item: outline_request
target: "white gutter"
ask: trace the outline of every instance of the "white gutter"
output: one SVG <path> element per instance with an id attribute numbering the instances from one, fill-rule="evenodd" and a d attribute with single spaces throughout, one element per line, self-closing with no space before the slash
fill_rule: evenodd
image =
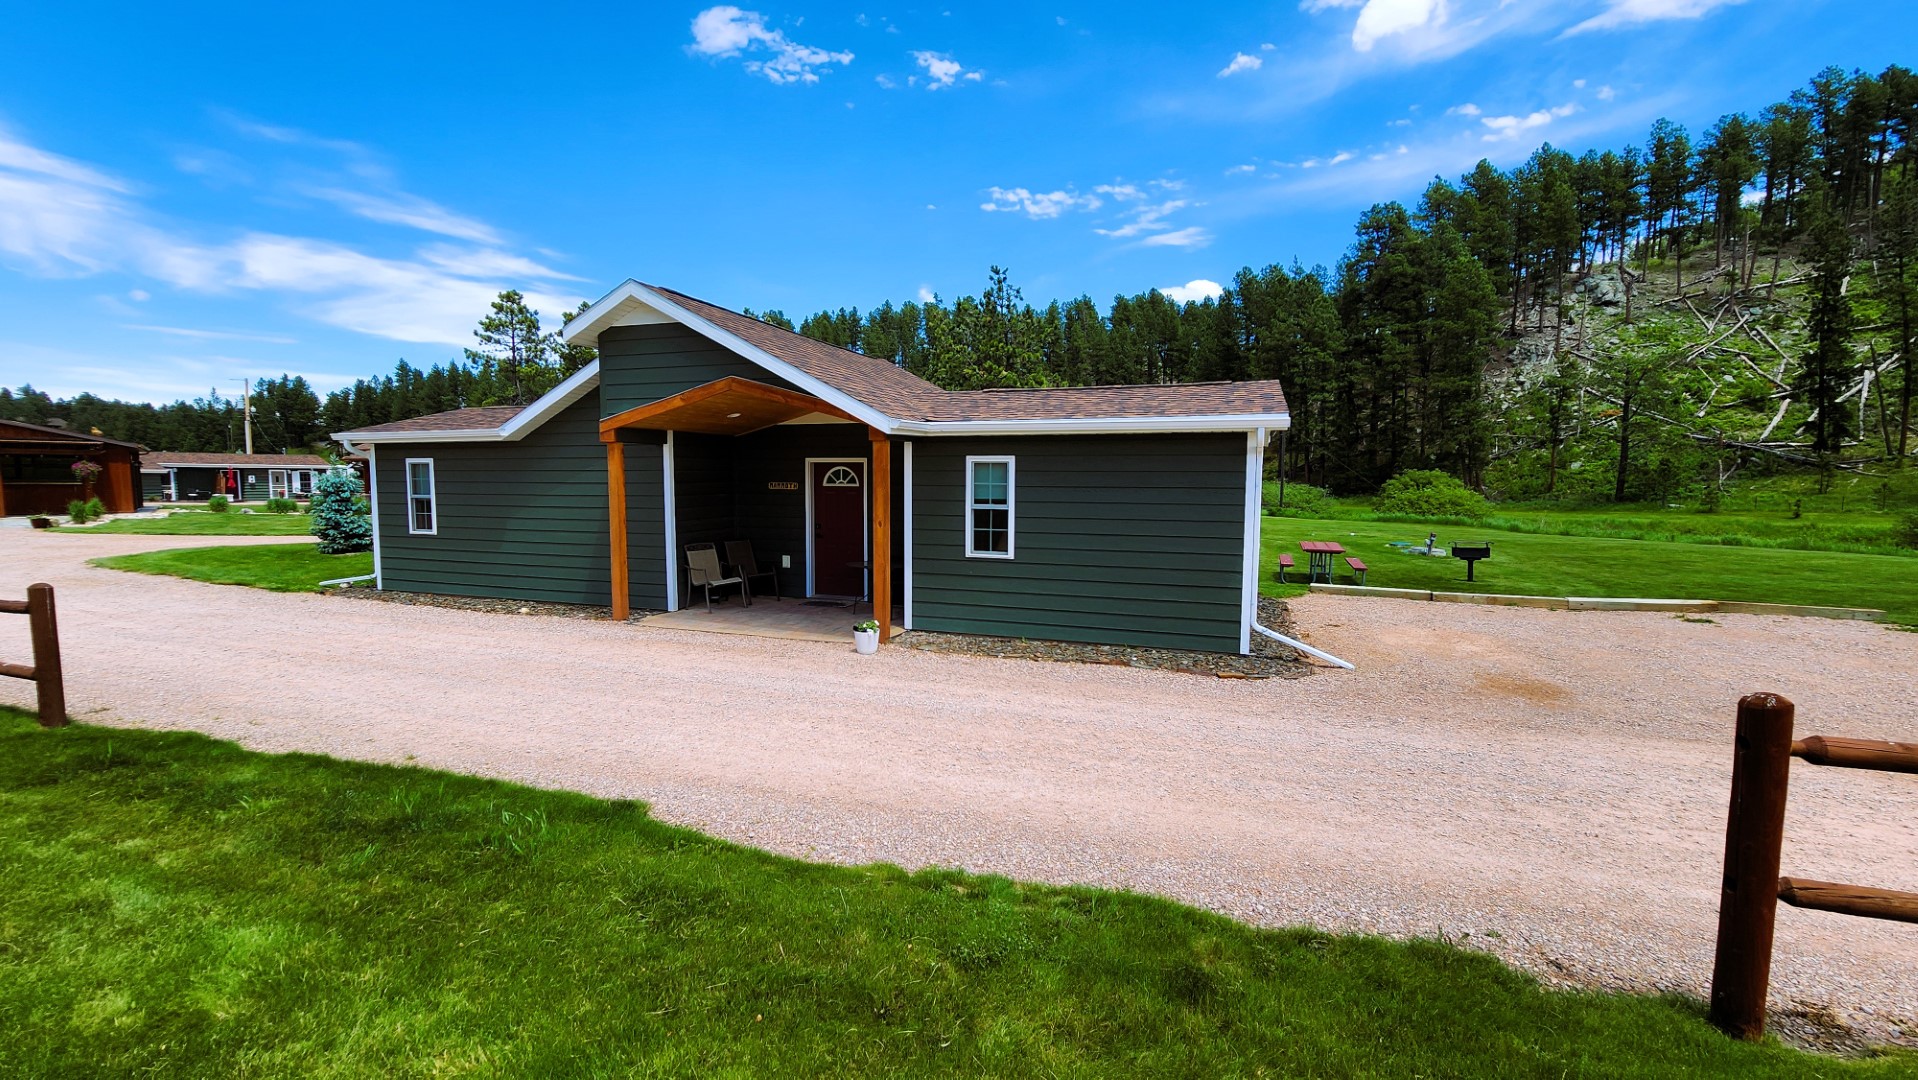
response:
<path id="1" fill-rule="evenodd" d="M 1210 433 L 1256 432 L 1260 429 L 1283 430 L 1290 427 L 1288 414 L 1246 414 L 1178 417 L 1113 417 L 1025 420 L 889 421 L 882 431 L 902 435 L 1028 435 Z M 434 442 L 489 442 L 516 441 L 531 429 L 516 417 L 514 423 L 497 428 L 438 431 L 350 432 L 335 434 L 338 441 L 360 443 L 391 442 L 419 443 Z"/>
<path id="2" fill-rule="evenodd" d="M 1330 654 L 1299 641 L 1281 634 L 1255 622 L 1251 626 L 1256 631 L 1285 645 L 1294 649 L 1322 659 L 1347 670 L 1355 670 L 1355 665 Z"/>

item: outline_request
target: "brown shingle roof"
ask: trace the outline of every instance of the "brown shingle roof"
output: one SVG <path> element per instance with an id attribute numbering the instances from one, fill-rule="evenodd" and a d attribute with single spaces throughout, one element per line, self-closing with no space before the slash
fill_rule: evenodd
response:
<path id="1" fill-rule="evenodd" d="M 435 432 L 494 429 L 503 425 L 519 414 L 524 406 L 495 406 L 467 407 L 384 424 L 353 428 L 353 433 L 408 432 Z"/>
<path id="2" fill-rule="evenodd" d="M 927 401 L 946 392 L 885 359 L 871 357 L 819 341 L 658 285 L 647 285 L 698 316 L 887 415 L 898 419 L 919 419 Z"/>
<path id="3" fill-rule="evenodd" d="M 1263 381 L 966 391 L 945 391 L 884 359 L 874 358 L 797 334 L 661 286 L 647 285 L 698 316 L 888 416 L 903 420 L 940 421 L 997 420 L 1036 420 L 1259 415 L 1288 412 L 1279 382 Z"/>
<path id="4" fill-rule="evenodd" d="M 318 455 L 302 454 L 258 454 L 144 451 L 141 456 L 142 468 L 150 468 L 171 466 L 206 467 L 305 468 L 330 468 L 332 463 Z"/>
<path id="5" fill-rule="evenodd" d="M 962 391 L 946 391 L 890 362 L 821 342 L 662 286 L 645 285 L 702 320 L 895 420 L 937 422 L 1224 416 L 1265 416 L 1289 411 L 1279 382 L 1263 381 Z M 354 429 L 354 433 L 425 433 L 498 429 L 523 411 L 518 405 L 464 408 L 396 422 Z"/>

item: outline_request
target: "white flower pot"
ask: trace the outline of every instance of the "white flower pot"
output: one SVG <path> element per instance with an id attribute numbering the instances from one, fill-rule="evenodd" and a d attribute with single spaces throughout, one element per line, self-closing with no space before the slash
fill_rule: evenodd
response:
<path id="1" fill-rule="evenodd" d="M 854 635 L 856 651 L 860 654 L 876 654 L 879 642 L 878 630 L 866 631 L 855 630 Z"/>

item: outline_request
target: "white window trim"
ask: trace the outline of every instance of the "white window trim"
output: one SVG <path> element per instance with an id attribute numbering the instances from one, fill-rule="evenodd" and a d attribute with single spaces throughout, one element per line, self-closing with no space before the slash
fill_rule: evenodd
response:
<path id="1" fill-rule="evenodd" d="M 437 497 L 438 493 L 436 471 L 433 458 L 406 458 L 404 464 L 404 475 L 406 496 L 405 510 L 408 533 L 412 535 L 437 535 L 438 518 L 437 507 Z M 427 468 L 430 491 L 423 497 L 428 501 L 432 515 L 432 529 L 418 529 L 414 506 L 415 499 L 421 497 L 414 491 L 414 472 L 413 466 L 417 464 L 424 464 Z"/>
<path id="2" fill-rule="evenodd" d="M 1014 556 L 1016 533 L 1016 461 L 1013 455 L 968 455 L 965 460 L 962 488 L 964 511 L 962 519 L 965 539 L 965 554 L 969 558 L 1012 560 Z M 974 467 L 976 463 L 1004 463 L 1007 468 L 1007 499 L 1005 509 L 1007 513 L 1007 550 L 1003 552 L 977 551 L 974 547 Z"/>

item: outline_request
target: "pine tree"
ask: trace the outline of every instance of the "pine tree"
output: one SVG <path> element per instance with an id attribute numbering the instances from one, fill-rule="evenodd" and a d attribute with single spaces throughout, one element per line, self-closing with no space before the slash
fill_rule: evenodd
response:
<path id="1" fill-rule="evenodd" d="M 1807 423 L 1812 439 L 1812 450 L 1821 455 L 1835 455 L 1852 429 L 1850 413 L 1840 401 L 1856 365 L 1851 347 L 1854 319 L 1846 284 L 1852 268 L 1852 238 L 1838 207 L 1824 205 L 1821 198 L 1809 227 L 1807 253 L 1816 274 L 1813 299 L 1807 327 L 1813 345 L 1803 358 L 1795 389 L 1814 410 Z"/>
<path id="2" fill-rule="evenodd" d="M 521 292 L 511 289 L 500 292 L 473 333 L 481 348 L 464 350 L 466 358 L 487 372 L 496 373 L 502 385 L 497 395 L 501 400 L 487 403 L 526 404 L 557 382 L 551 359 L 552 342 L 542 331 L 537 314 L 528 306 Z"/>
<path id="3" fill-rule="evenodd" d="M 310 506 L 311 533 L 318 538 L 317 549 L 321 554 L 344 554 L 372 550 L 372 531 L 358 474 L 348 469 L 334 469 L 324 473 L 316 480 Z"/>

